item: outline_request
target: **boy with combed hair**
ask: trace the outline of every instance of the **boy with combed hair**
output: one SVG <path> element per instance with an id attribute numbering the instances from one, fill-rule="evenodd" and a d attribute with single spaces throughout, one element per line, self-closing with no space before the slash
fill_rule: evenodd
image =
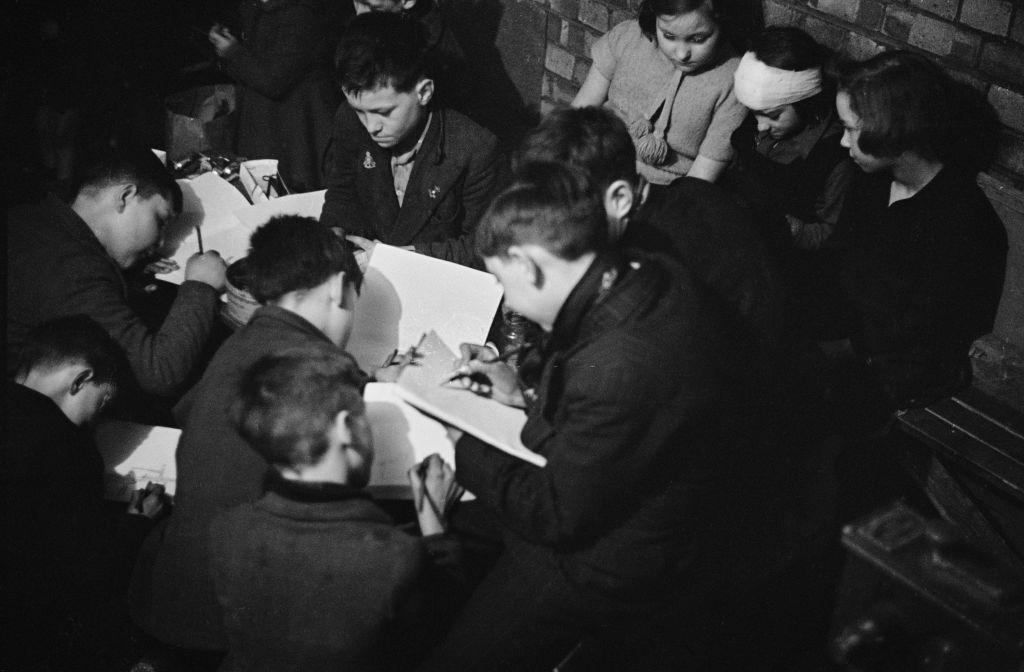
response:
<path id="1" fill-rule="evenodd" d="M 320 222 L 327 226 L 341 229 L 369 255 L 377 242 L 403 247 L 446 260 L 472 266 L 478 262 L 473 251 L 473 232 L 495 189 L 498 172 L 497 140 L 492 134 L 455 111 L 433 105 L 435 86 L 423 27 L 413 19 L 397 14 L 374 12 L 355 17 L 342 36 L 335 63 L 347 103 L 338 110 L 335 133 L 327 153 L 327 192 Z"/>
<path id="2" fill-rule="evenodd" d="M 723 331 L 692 284 L 674 278 L 653 259 L 621 254 L 608 245 L 607 220 L 597 192 L 580 173 L 554 163 L 520 167 L 516 181 L 495 199 L 482 221 L 476 242 L 487 268 L 503 287 L 508 307 L 538 324 L 547 333 L 542 347 L 528 354 L 518 375 L 487 347 L 464 344 L 458 373 L 475 389 L 504 404 L 526 408 L 527 421 L 520 435 L 526 447 L 546 457 L 544 468 L 516 459 L 455 428 L 457 479 L 500 521 L 505 549 L 426 668 L 434 670 L 551 669 L 584 635 L 593 634 L 610 643 L 606 669 L 655 669 L 659 647 L 638 644 L 637 637 L 663 644 L 679 642 L 679 632 L 694 633 L 685 643 L 699 656 L 697 627 L 720 576 L 727 507 L 718 500 L 729 492 L 743 408 L 734 397 L 727 355 L 721 351 Z"/>
<path id="3" fill-rule="evenodd" d="M 328 346 L 315 345 L 261 358 L 243 377 L 234 412 L 241 435 L 270 465 L 264 495 L 258 501 L 237 506 L 218 515 L 210 527 L 211 558 L 217 595 L 223 610 L 230 649 L 222 670 L 385 670 L 398 666 L 415 635 L 411 628 L 412 606 L 433 565 L 446 565 L 453 578 L 458 577 L 457 543 L 444 535 L 444 513 L 460 494 L 451 468 L 435 454 L 409 472 L 413 491 L 433 503 L 418 508 L 422 539 L 399 530 L 363 489 L 369 478 L 375 451 L 362 397 L 353 382 L 360 374 L 353 358 Z"/>
<path id="4" fill-rule="evenodd" d="M 0 650 L 0 669 L 75 669 L 84 658 L 102 669 L 116 668 L 128 623 L 122 597 L 134 557 L 151 521 L 163 508 L 160 493 L 135 493 L 125 513 L 107 512 L 102 500 L 103 462 L 87 427 L 118 391 L 118 380 L 127 368 L 118 344 L 91 317 L 75 315 L 46 322 L 32 331 L 18 356 L 16 378 L 5 382 L 4 448 L 0 453 L 0 487 L 5 555 L 0 622 L 7 643 Z M 27 646 L 45 632 L 47 647 Z"/>

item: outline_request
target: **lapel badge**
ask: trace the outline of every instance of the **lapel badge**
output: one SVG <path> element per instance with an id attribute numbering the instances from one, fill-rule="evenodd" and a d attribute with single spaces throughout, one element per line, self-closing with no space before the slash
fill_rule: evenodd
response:
<path id="1" fill-rule="evenodd" d="M 434 185 L 428 189 L 428 196 L 432 199 L 437 199 L 440 194 L 441 190 L 438 185 Z"/>
<path id="2" fill-rule="evenodd" d="M 365 169 L 371 169 L 376 168 L 376 164 L 373 158 L 368 150 L 367 150 L 362 164 Z"/>

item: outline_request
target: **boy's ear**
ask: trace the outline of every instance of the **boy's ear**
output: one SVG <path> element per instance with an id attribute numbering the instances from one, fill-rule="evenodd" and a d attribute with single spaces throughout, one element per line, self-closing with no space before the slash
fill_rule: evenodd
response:
<path id="1" fill-rule="evenodd" d="M 521 246 L 514 245 L 509 247 L 507 254 L 509 258 L 519 270 L 519 272 L 524 273 L 527 281 L 535 287 L 539 289 L 543 286 L 544 280 L 544 275 L 543 271 L 529 252 Z"/>
<path id="2" fill-rule="evenodd" d="M 84 387 L 93 377 L 93 371 L 87 368 L 86 369 L 79 371 L 74 377 L 71 382 L 69 390 L 70 394 L 74 395 L 80 392 Z"/>
<path id="3" fill-rule="evenodd" d="M 418 99 L 419 105 L 423 107 L 427 106 L 431 102 L 435 89 L 435 84 L 433 79 L 429 78 L 424 78 L 417 83 L 414 89 Z"/>
<path id="4" fill-rule="evenodd" d="M 116 205 L 118 213 L 122 213 L 127 206 L 128 202 L 132 197 L 137 195 L 137 187 L 133 182 L 116 186 Z"/>
<path id="5" fill-rule="evenodd" d="M 334 305 L 341 306 L 344 295 L 344 291 L 345 275 L 344 271 L 341 271 L 330 278 L 329 282 L 328 293 L 329 299 Z"/>
<path id="6" fill-rule="evenodd" d="M 613 234 L 617 237 L 621 234 L 628 216 L 633 208 L 635 196 L 633 187 L 628 181 L 620 179 L 613 182 L 606 190 L 604 196 L 604 204 L 606 212 L 615 222 Z"/>

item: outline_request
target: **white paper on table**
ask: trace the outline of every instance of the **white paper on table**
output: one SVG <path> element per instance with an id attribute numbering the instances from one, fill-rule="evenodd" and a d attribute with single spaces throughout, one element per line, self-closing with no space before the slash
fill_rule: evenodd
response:
<path id="1" fill-rule="evenodd" d="M 456 384 L 443 382 L 452 371 L 455 355 L 434 332 L 429 332 L 418 349 L 415 364 L 405 366 L 399 376 L 395 390 L 396 394 L 412 405 L 452 425 L 513 456 L 540 467 L 546 465 L 546 458 L 526 448 L 521 440 L 520 435 L 527 418 L 524 411 L 478 395 Z"/>
<path id="2" fill-rule="evenodd" d="M 183 193 L 183 206 L 181 214 L 164 231 L 164 240 L 159 252 L 160 256 L 174 260 L 180 266 L 175 272 L 157 275 L 159 279 L 178 284 L 184 281 L 185 266 L 189 258 L 200 250 L 196 226 L 201 228 L 204 251 L 217 250 L 228 263 L 246 255 L 251 232 L 240 224 L 233 211 L 248 205 L 244 196 L 233 186 L 214 172 L 207 172 L 190 179 L 177 179 Z"/>
<path id="3" fill-rule="evenodd" d="M 121 421 L 103 421 L 95 428 L 95 441 L 104 462 L 104 495 L 106 499 L 117 501 L 129 501 L 133 492 L 149 483 L 162 484 L 165 488 L 165 492 L 172 500 L 176 490 L 176 470 L 175 453 L 181 433 L 179 429 Z"/>
<path id="4" fill-rule="evenodd" d="M 432 454 L 437 453 L 453 468 L 455 464 L 454 449 L 443 424 L 425 415 L 401 399 L 396 393 L 394 383 L 370 383 L 365 386 L 364 396 L 367 418 L 372 429 L 375 454 L 368 487 L 375 496 L 394 499 L 406 499 L 412 497 L 407 473 L 410 468 Z M 466 493 L 461 500 L 473 499 L 472 495 Z"/>
<path id="5" fill-rule="evenodd" d="M 311 217 L 318 220 L 322 212 L 326 190 L 287 195 L 235 209 L 233 213 L 243 226 L 253 231 L 267 222 L 271 217 L 279 215 L 297 215 L 305 217 Z"/>
<path id="6" fill-rule="evenodd" d="M 371 372 L 382 364 L 385 358 L 396 348 L 401 352 L 416 344 L 425 333 L 433 329 L 450 350 L 457 351 L 460 343 L 484 343 L 503 292 L 492 275 L 453 263 L 383 244 L 377 244 L 369 262 L 355 312 L 355 324 L 347 348 L 364 370 Z"/>

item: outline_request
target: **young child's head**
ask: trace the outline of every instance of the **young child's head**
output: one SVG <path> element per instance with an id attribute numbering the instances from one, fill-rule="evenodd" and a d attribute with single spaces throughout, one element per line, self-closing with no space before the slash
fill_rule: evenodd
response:
<path id="1" fill-rule="evenodd" d="M 419 21 L 400 14 L 373 12 L 355 17 L 344 32 L 336 53 L 335 64 L 343 91 L 348 102 L 374 142 L 383 148 L 399 152 L 413 148 L 425 126 L 434 92 L 434 81 L 431 77 L 430 57 L 425 29 Z"/>
<path id="2" fill-rule="evenodd" d="M 515 168 L 537 162 L 556 162 L 584 172 L 603 198 L 612 238 L 617 238 L 621 234 L 625 219 L 635 204 L 635 191 L 638 180 L 636 169 L 636 154 L 633 141 L 623 121 L 609 110 L 599 107 L 570 108 L 553 109 L 526 138 L 515 158 Z"/>
<path id="3" fill-rule="evenodd" d="M 94 419 L 117 392 L 118 379 L 125 367 L 121 348 L 96 321 L 82 314 L 54 319 L 39 326 L 32 331 L 19 353 L 15 381 L 51 398 L 73 424 L 82 425 Z"/>
<path id="4" fill-rule="evenodd" d="M 829 58 L 827 50 L 802 31 L 795 28 L 769 28 L 756 38 L 734 74 L 734 92 L 738 100 L 751 110 L 757 122 L 758 130 L 780 139 L 790 136 L 807 126 L 827 118 L 831 112 L 834 101 L 834 88 L 823 72 Z"/>
<path id="5" fill-rule="evenodd" d="M 292 349 L 261 358 L 244 374 L 239 387 L 239 397 L 233 407 L 234 418 L 240 433 L 259 454 L 286 476 L 306 480 L 310 472 L 317 474 L 315 479 L 345 483 L 354 487 L 363 487 L 368 480 L 373 458 L 372 436 L 365 418 L 365 406 L 360 393 L 361 374 L 355 361 L 349 354 L 324 344 Z"/>
<path id="6" fill-rule="evenodd" d="M 694 74 L 713 66 L 720 60 L 721 50 L 725 42 L 722 15 L 715 7 L 723 0 L 643 0 L 638 11 L 638 22 L 643 34 L 657 45 L 662 54 L 672 62 L 675 67 L 687 74 Z"/>
<path id="7" fill-rule="evenodd" d="M 159 244 L 166 224 L 181 210 L 183 201 L 181 188 L 151 150 L 143 148 L 107 149 L 83 162 L 84 167 L 77 176 L 77 189 L 73 207 L 79 214 L 88 213 L 84 217 L 110 257 L 123 269 L 127 269 L 142 261 L 154 251 Z"/>
<path id="8" fill-rule="evenodd" d="M 574 274 L 608 246 L 607 218 L 598 193 L 582 171 L 557 163 L 535 163 L 521 166 L 511 185 L 496 197 L 482 218 L 477 231 L 476 244 L 488 270 L 495 276 L 504 289 L 504 301 L 508 308 L 523 315 L 548 330 L 578 279 Z"/>
<path id="9" fill-rule="evenodd" d="M 865 172 L 875 172 L 889 168 L 895 159 L 906 152 L 912 152 L 925 159 L 944 160 L 955 142 L 957 110 L 956 96 L 951 81 L 941 69 L 927 58 L 904 51 L 892 51 L 878 55 L 861 64 L 841 78 L 836 99 L 837 112 L 845 127 L 842 144 L 849 149 L 852 158 Z"/>
<path id="10" fill-rule="evenodd" d="M 313 324 L 326 327 L 325 333 L 335 344 L 344 345 L 351 330 L 354 304 L 363 277 L 349 244 L 330 229 L 322 226 L 314 218 L 286 215 L 272 218 L 252 234 L 246 264 L 248 289 L 259 303 L 287 303 L 291 306 L 300 304 L 323 315 Z"/>

